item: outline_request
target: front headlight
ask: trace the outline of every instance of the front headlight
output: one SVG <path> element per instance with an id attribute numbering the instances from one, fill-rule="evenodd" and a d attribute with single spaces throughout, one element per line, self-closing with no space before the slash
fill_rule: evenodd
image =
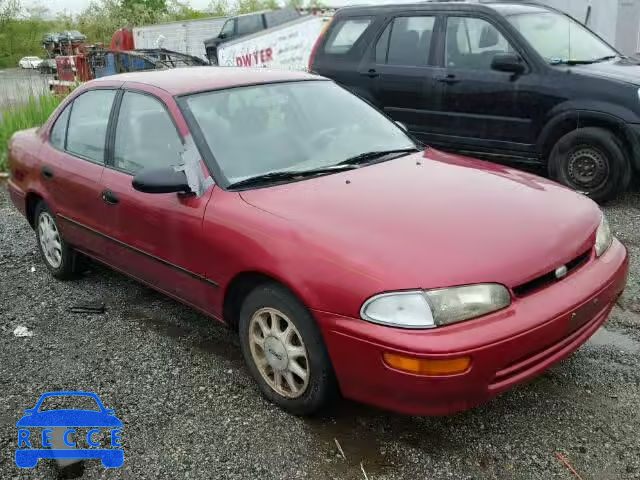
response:
<path id="1" fill-rule="evenodd" d="M 599 257 L 606 252 L 612 243 L 613 237 L 608 222 L 606 218 L 603 213 L 601 221 L 596 233 L 596 239 L 595 246 L 596 256 Z"/>
<path id="2" fill-rule="evenodd" d="M 362 319 L 379 324 L 403 328 L 419 329 L 432 328 L 475 318 L 501 309 L 510 305 L 511 299 L 509 292 L 504 286 L 497 284 L 479 284 L 473 285 L 422 291 L 423 290 L 394 292 L 377 295 L 367 300 L 361 308 L 361 315 Z"/>

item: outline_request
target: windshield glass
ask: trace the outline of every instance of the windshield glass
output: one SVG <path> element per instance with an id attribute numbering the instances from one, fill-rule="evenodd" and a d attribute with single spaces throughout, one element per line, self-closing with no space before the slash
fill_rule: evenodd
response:
<path id="1" fill-rule="evenodd" d="M 561 63 L 574 62 L 585 63 L 597 61 L 600 59 L 616 55 L 615 51 L 585 27 L 568 17 L 554 12 L 537 12 L 512 15 L 506 18 L 514 25 L 540 55 L 550 63 Z"/>
<path id="2" fill-rule="evenodd" d="M 210 149 L 227 181 L 231 183 L 272 172 L 285 170 L 306 171 L 331 166 L 358 155 L 373 151 L 415 148 L 415 144 L 400 128 L 366 103 L 332 82 L 324 81 L 303 81 L 236 88 L 193 95 L 187 98 L 187 104 L 200 128 Z"/>

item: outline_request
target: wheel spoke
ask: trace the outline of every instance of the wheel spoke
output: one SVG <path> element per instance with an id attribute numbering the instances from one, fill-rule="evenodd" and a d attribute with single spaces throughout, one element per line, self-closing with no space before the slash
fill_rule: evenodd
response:
<path id="1" fill-rule="evenodd" d="M 261 338 L 257 336 L 255 331 L 253 331 L 251 337 L 251 341 L 261 349 L 264 350 L 264 338 L 265 337 Z"/>
<path id="2" fill-rule="evenodd" d="M 287 354 L 290 359 L 293 359 L 301 357 L 306 357 L 306 352 L 304 348 L 300 346 L 295 346 L 290 344 L 286 346 Z"/>
<path id="3" fill-rule="evenodd" d="M 294 379 L 292 372 L 288 371 L 284 374 L 284 378 L 289 387 L 289 389 L 292 393 L 296 393 L 299 388 Z"/>
<path id="4" fill-rule="evenodd" d="M 257 318 L 257 323 L 262 332 L 264 338 L 265 337 L 270 333 L 270 330 L 266 322 L 263 317 L 259 316 Z"/>
<path id="5" fill-rule="evenodd" d="M 298 376 L 301 380 L 305 381 L 308 375 L 308 372 L 300 366 L 298 362 L 294 361 L 290 361 L 288 367 L 290 372 Z"/>
<path id="6" fill-rule="evenodd" d="M 276 390 L 282 390 L 282 373 L 274 369 L 273 371 L 274 377 L 274 383 Z"/>

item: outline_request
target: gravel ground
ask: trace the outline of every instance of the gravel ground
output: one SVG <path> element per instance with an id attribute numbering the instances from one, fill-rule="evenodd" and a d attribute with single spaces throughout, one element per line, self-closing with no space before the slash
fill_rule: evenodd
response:
<path id="1" fill-rule="evenodd" d="M 40 74 L 38 70 L 32 69 L 0 69 L 0 111 L 4 108 L 11 105 L 24 102 L 31 96 L 38 96 L 44 93 L 48 92 L 48 80 L 53 76 Z"/>
<path id="2" fill-rule="evenodd" d="M 323 418 L 301 419 L 286 414 L 262 400 L 243 367 L 236 336 L 203 316 L 119 274 L 95 265 L 78 282 L 58 282 L 49 276 L 37 252 L 33 234 L 24 219 L 10 205 L 4 185 L 0 185 L 0 478 L 107 478 L 358 479 L 383 479 L 578 479 L 555 455 L 561 453 L 584 480 L 631 479 L 640 477 L 640 193 L 633 193 L 606 207 L 614 231 L 631 251 L 631 275 L 628 287 L 606 327 L 572 357 L 533 382 L 520 386 L 476 410 L 444 418 L 419 418 L 400 416 L 344 401 Z M 15 424 L 26 407 L 31 409 L 42 392 L 67 389 L 95 391 L 123 422 L 124 467 L 106 471 L 96 459 L 61 468 L 52 460 L 42 460 L 34 470 L 20 470 L 14 464 L 17 431 Z M 78 301 L 105 301 L 108 311 L 102 315 L 74 314 L 67 310 Z M 17 337 L 12 333 L 17 326 L 27 326 L 33 337 Z M 336 440 L 340 443 L 346 458 L 339 455 Z"/>

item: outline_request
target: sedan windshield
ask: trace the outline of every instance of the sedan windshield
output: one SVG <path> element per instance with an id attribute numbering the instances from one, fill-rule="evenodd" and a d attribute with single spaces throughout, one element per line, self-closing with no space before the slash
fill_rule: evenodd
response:
<path id="1" fill-rule="evenodd" d="M 567 16 L 553 12 L 538 12 L 511 15 L 506 17 L 542 57 L 552 64 L 569 63 L 593 63 L 616 57 L 618 53 L 610 47 L 585 27 Z"/>
<path id="2" fill-rule="evenodd" d="M 282 173 L 288 171 L 303 175 L 307 172 L 330 173 L 349 164 L 353 167 L 369 161 L 392 158 L 392 154 L 400 155 L 405 151 L 415 151 L 416 146 L 403 130 L 365 102 L 329 81 L 318 80 L 260 85 L 208 92 L 189 96 L 186 102 L 227 183 L 232 184 L 248 179 L 278 172 L 279 176 L 270 175 L 271 179 L 284 180 Z"/>

